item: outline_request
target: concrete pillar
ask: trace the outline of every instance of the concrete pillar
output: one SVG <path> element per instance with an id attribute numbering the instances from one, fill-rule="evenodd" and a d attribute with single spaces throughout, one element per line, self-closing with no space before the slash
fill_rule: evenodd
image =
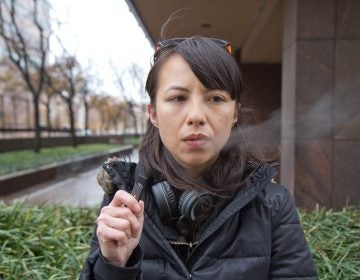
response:
<path id="1" fill-rule="evenodd" d="M 348 204 L 359 205 L 360 201 L 360 19 L 360 0 L 285 0 L 284 7 L 284 21 L 282 86 L 281 144 L 282 148 L 281 165 L 281 183 L 287 186 L 293 193 L 298 206 L 313 208 L 317 205 L 329 207 L 340 208 Z"/>

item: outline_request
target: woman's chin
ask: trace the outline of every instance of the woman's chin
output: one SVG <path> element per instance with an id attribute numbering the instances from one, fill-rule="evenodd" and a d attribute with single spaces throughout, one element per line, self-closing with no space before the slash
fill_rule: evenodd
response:
<path id="1" fill-rule="evenodd" d="M 212 158 L 201 158 L 198 156 L 192 158 L 188 158 L 180 163 L 184 168 L 191 176 L 196 175 L 196 176 L 200 174 L 203 170 L 210 166 L 214 163 L 216 159 Z"/>

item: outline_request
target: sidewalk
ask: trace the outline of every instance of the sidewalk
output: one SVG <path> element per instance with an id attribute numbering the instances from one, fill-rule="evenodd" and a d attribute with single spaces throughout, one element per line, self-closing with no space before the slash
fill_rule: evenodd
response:
<path id="1" fill-rule="evenodd" d="M 97 183 L 96 177 L 99 171 L 100 167 L 96 168 L 79 174 L 78 175 L 66 178 L 60 181 L 49 181 L 49 182 L 37 185 L 26 191 L 26 193 L 22 192 L 16 193 L 3 199 L 7 202 L 24 202 L 28 204 L 59 204 L 72 206 L 76 207 L 81 206 L 85 207 L 90 206 L 99 206 L 102 200 L 103 192 L 101 188 Z M 134 162 L 138 162 L 138 154 L 136 150 L 130 155 L 130 160 Z"/>

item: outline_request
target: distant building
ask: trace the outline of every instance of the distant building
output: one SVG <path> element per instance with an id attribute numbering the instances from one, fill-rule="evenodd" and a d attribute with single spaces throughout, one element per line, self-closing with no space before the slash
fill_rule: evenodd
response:
<path id="1" fill-rule="evenodd" d="M 32 96 L 28 90 L 21 76 L 20 72 L 10 60 L 7 54 L 7 49 L 2 37 L 0 37 L 0 125 L 0 129 L 26 129 L 34 127 L 33 114 L 33 105 Z M 23 0 L 19 1 L 15 1 L 15 10 L 16 8 L 15 19 L 18 24 L 22 38 L 26 43 L 28 53 L 31 54 L 38 51 L 37 47 L 39 44 L 39 33 L 33 21 L 33 9 L 34 1 L 30 0 Z M 38 1 L 38 22 L 43 28 L 45 38 L 51 31 L 50 20 L 50 7 L 48 1 Z M 10 20 L 10 12 L 11 0 L 3 0 L 1 4 L 2 6 L 2 14 L 4 25 L 4 31 L 10 38 L 15 33 L 15 29 Z M 20 132 L 16 136 L 29 136 L 29 132 Z M 29 65 L 37 61 L 27 61 Z"/>

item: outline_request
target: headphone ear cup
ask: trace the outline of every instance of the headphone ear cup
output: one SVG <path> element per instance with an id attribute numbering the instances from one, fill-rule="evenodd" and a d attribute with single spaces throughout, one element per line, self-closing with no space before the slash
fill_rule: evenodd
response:
<path id="1" fill-rule="evenodd" d="M 189 192 L 184 192 L 181 196 L 179 202 L 179 206 L 178 206 L 180 214 L 186 218 L 190 222 L 194 222 L 202 216 L 204 219 L 208 214 L 211 207 L 214 203 L 214 199 L 210 194 L 204 193 L 199 194 L 190 190 Z"/>
<path id="2" fill-rule="evenodd" d="M 170 184 L 166 181 L 164 181 L 156 184 L 152 186 L 152 192 L 154 199 L 159 211 L 160 216 L 163 221 L 167 221 L 172 218 L 178 216 L 178 210 L 175 193 L 174 193 L 173 189 Z"/>
<path id="3" fill-rule="evenodd" d="M 195 193 L 191 191 L 187 191 L 189 192 L 183 192 L 179 200 L 179 203 L 178 208 L 181 216 L 183 216 L 189 221 L 194 222 L 196 218 L 194 215 L 193 208 L 197 201 L 197 197 Z"/>

